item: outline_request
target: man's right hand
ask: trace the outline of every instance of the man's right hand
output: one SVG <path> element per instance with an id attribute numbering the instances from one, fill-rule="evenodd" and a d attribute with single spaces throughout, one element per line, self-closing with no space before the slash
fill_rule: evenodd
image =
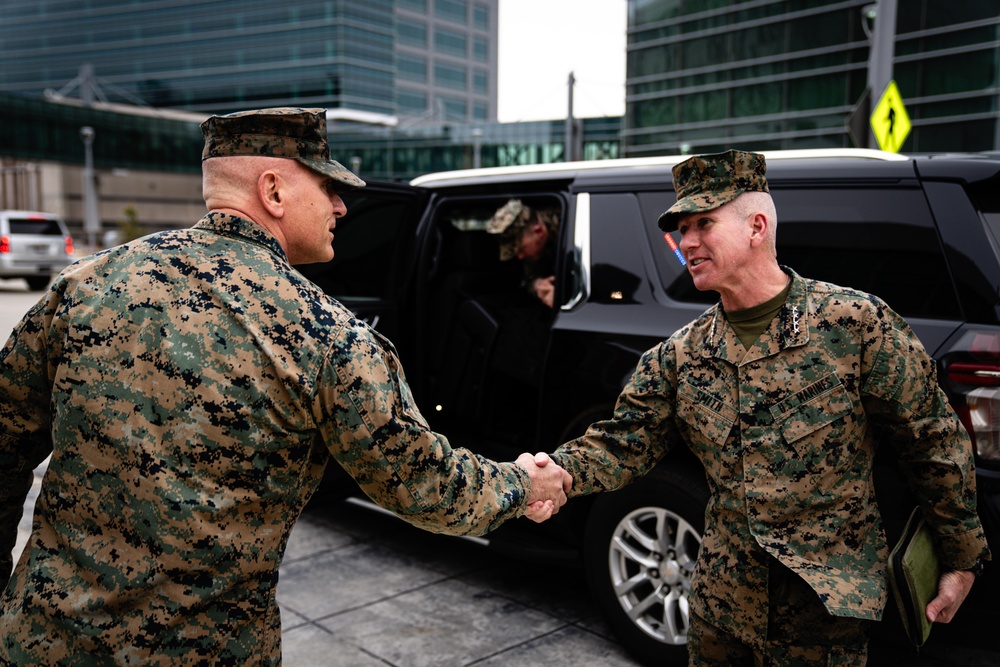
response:
<path id="1" fill-rule="evenodd" d="M 546 453 L 540 452 L 533 456 L 527 452 L 517 457 L 516 462 L 527 470 L 532 483 L 528 501 L 529 506 L 524 515 L 535 522 L 543 522 L 558 512 L 567 500 L 567 493 L 572 487 L 572 476 L 552 461 Z"/>
<path id="2" fill-rule="evenodd" d="M 543 278 L 538 278 L 533 283 L 533 288 L 537 297 L 549 308 L 554 308 L 554 276 L 550 276 Z"/>

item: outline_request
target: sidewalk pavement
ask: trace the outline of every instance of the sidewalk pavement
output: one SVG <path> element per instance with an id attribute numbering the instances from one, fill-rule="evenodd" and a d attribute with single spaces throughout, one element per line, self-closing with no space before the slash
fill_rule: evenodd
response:
<path id="1" fill-rule="evenodd" d="M 283 614 L 284 667 L 323 665 L 337 667 L 439 667 L 521 665 L 559 665 L 579 667 L 631 667 L 637 665 L 614 640 L 588 596 L 581 571 L 565 571 L 506 560 L 464 540 L 433 535 L 411 527 L 394 518 L 375 514 L 343 502 L 329 508 L 308 508 L 292 533 L 280 575 L 278 598 Z"/>

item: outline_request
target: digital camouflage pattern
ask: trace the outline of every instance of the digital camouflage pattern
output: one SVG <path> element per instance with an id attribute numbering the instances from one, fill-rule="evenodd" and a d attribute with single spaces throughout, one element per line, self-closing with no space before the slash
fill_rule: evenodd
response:
<path id="1" fill-rule="evenodd" d="M 500 255 L 501 261 L 508 261 L 516 256 L 520 234 L 526 224 L 531 217 L 531 209 L 523 204 L 520 200 L 511 199 L 500 208 L 487 223 L 487 233 L 499 235 Z"/>
<path id="2" fill-rule="evenodd" d="M 511 199 L 500 208 L 496 212 L 487 223 L 487 233 L 499 235 L 500 255 L 501 261 L 507 261 L 516 257 L 521 234 L 534 215 L 538 216 L 539 221 L 547 227 L 551 238 L 558 238 L 559 220 L 558 215 L 554 211 L 541 209 L 534 211 L 517 199 Z M 552 270 L 544 275 L 552 275 Z"/>
<path id="3" fill-rule="evenodd" d="M 238 112 L 222 116 L 212 116 L 200 125 L 205 138 L 202 159 L 239 156 L 261 156 L 294 159 L 311 169 L 332 179 L 349 190 L 365 186 L 365 182 L 339 163 L 331 159 L 327 137 L 326 114 L 324 109 L 274 108 Z"/>
<path id="4" fill-rule="evenodd" d="M 18 326 L 0 355 L 0 535 L 10 553 L 32 470 L 51 451 L 29 542 L 7 585 L 9 568 L 0 572 L 0 664 L 279 665 L 281 624 L 274 594 L 288 535 L 332 456 L 375 502 L 423 529 L 454 534 L 482 534 L 521 512 L 531 481 L 516 463 L 497 464 L 451 445 L 430 429 L 416 406 L 392 345 L 293 269 L 276 239 L 251 221 L 212 212 L 191 229 L 160 233 L 99 253 L 68 268 Z"/>
<path id="5" fill-rule="evenodd" d="M 785 269 L 793 278 L 787 301 L 765 332 L 747 352 L 717 305 L 642 356 L 610 419 L 592 425 L 585 435 L 560 447 L 552 457 L 575 478 L 570 496 L 617 489 L 649 471 L 669 449 L 686 443 L 704 465 L 711 494 L 700 555 L 692 583 L 689 610 L 762 651 L 768 622 L 768 562 L 774 557 L 810 585 L 831 615 L 879 620 L 887 598 L 886 565 L 888 550 L 871 477 L 877 429 L 894 448 L 900 465 L 924 507 L 937 540 L 944 569 L 964 569 L 989 553 L 976 510 L 975 474 L 970 440 L 937 383 L 935 365 L 905 322 L 878 298 L 853 290 L 804 279 Z"/>
<path id="6" fill-rule="evenodd" d="M 659 217 L 658 224 L 661 230 L 667 232 L 675 230 L 678 220 L 683 214 L 713 210 L 735 199 L 745 191 L 769 192 L 765 176 L 766 166 L 764 155 L 738 150 L 730 150 L 723 153 L 692 157 L 674 166 L 672 170 L 674 187 L 678 200 Z"/>

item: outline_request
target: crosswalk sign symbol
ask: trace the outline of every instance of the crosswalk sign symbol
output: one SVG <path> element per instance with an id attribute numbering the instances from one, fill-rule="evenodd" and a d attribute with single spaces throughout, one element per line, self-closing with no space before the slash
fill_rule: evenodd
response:
<path id="1" fill-rule="evenodd" d="M 911 123 L 895 81 L 890 81 L 870 116 L 870 124 L 877 142 L 882 150 L 895 153 L 899 152 L 912 127 Z"/>

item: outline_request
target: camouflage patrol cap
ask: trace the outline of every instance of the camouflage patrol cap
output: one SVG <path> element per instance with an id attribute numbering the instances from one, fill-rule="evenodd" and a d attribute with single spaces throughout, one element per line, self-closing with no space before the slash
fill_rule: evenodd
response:
<path id="1" fill-rule="evenodd" d="M 766 166 L 764 156 L 756 153 L 736 150 L 730 150 L 723 153 L 692 157 L 674 166 L 672 171 L 674 185 L 678 201 L 659 217 L 658 222 L 660 229 L 666 232 L 674 230 L 680 217 L 686 213 L 707 211 L 717 208 L 733 200 L 745 191 L 769 192 L 765 176 Z"/>
<path id="2" fill-rule="evenodd" d="M 344 186 L 344 190 L 365 187 L 365 182 L 336 161 L 330 159 L 325 110 L 313 108 L 272 108 L 238 112 L 209 118 L 200 124 L 205 140 L 202 161 L 213 157 L 254 156 L 273 157 L 293 159 Z"/>
<path id="3" fill-rule="evenodd" d="M 506 261 L 515 257 L 517 253 L 517 246 L 520 234 L 526 224 L 532 217 L 531 209 L 519 200 L 511 199 L 503 206 L 497 210 L 487 224 L 487 233 L 502 235 L 499 240 L 500 246 L 500 261 Z"/>

